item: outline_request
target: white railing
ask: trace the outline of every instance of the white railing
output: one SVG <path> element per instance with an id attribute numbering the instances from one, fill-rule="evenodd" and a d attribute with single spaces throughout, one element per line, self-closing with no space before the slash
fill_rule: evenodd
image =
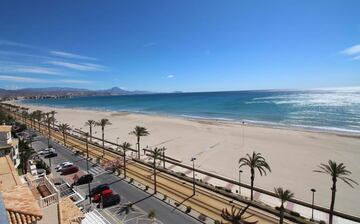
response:
<path id="1" fill-rule="evenodd" d="M 48 206 L 59 202 L 59 195 L 58 193 L 54 193 L 54 194 L 48 196 L 44 198 L 40 198 L 39 200 L 39 204 L 41 208 L 47 207 Z"/>

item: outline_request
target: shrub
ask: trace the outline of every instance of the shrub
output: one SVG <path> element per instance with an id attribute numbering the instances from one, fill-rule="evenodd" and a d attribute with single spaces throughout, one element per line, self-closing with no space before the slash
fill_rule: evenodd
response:
<path id="1" fill-rule="evenodd" d="M 131 183 L 135 180 L 133 178 L 130 178 L 129 183 Z"/>
<path id="2" fill-rule="evenodd" d="M 180 206 L 180 203 L 176 202 L 173 204 L 177 207 Z"/>
<path id="3" fill-rule="evenodd" d="M 145 191 L 146 191 L 150 188 L 149 187 L 147 184 L 145 187 Z"/>
<path id="4" fill-rule="evenodd" d="M 326 224 L 326 222 L 322 220 L 318 223 L 321 224 Z"/>
<path id="5" fill-rule="evenodd" d="M 187 206 L 186 209 L 185 213 L 190 213 L 192 208 L 190 207 L 192 206 Z"/>
<path id="6" fill-rule="evenodd" d="M 200 214 L 198 218 L 200 219 L 198 220 L 205 222 L 207 218 L 207 216 L 203 214 Z"/>
<path id="7" fill-rule="evenodd" d="M 218 220 L 216 220 L 215 219 L 214 224 L 220 224 L 222 223 Z"/>
<path id="8" fill-rule="evenodd" d="M 164 195 L 162 200 L 166 200 L 167 199 L 167 195 Z"/>

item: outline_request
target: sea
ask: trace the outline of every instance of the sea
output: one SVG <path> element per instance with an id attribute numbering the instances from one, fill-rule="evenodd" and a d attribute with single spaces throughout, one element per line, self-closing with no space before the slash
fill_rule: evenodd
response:
<path id="1" fill-rule="evenodd" d="M 194 119 L 207 119 L 228 122 L 251 123 L 251 124 L 311 129 L 336 132 L 360 133 L 360 88 L 348 89 L 313 90 L 299 91 L 290 90 L 242 91 L 218 92 L 184 93 L 172 93 L 137 95 L 107 96 L 79 97 L 54 99 L 32 99 L 22 100 L 27 104 L 67 108 L 91 109 L 93 110 L 127 112 L 183 117 Z"/>

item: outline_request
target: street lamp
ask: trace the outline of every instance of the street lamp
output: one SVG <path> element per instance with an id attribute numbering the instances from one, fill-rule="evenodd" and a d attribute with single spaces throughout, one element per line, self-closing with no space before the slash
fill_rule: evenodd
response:
<path id="1" fill-rule="evenodd" d="M 196 158 L 194 156 L 193 158 L 191 158 L 192 163 L 193 161 L 193 195 L 195 195 L 195 162 Z"/>
<path id="2" fill-rule="evenodd" d="M 241 173 L 244 171 L 240 170 L 239 171 L 239 195 L 241 195 L 241 184 L 240 186 L 241 182 Z"/>
<path id="3" fill-rule="evenodd" d="M 313 188 L 311 189 L 312 193 L 312 215 L 310 221 L 314 221 L 314 197 L 316 190 Z"/>
<path id="4" fill-rule="evenodd" d="M 87 132 L 85 133 L 86 141 L 86 162 L 87 172 L 89 175 L 89 156 L 88 141 L 88 137 L 89 133 Z M 88 184 L 88 188 L 89 200 L 90 204 L 92 203 L 90 195 L 90 181 Z"/>

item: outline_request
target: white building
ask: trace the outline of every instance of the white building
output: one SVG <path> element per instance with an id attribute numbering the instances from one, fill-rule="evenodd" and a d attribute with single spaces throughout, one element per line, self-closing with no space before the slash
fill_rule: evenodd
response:
<path id="1" fill-rule="evenodd" d="M 15 138 L 12 138 L 11 133 L 11 126 L 5 125 L 0 125 L 0 157 L 4 156 L 9 155 L 13 162 L 16 169 L 19 166 L 20 162 L 19 152 L 18 145 L 19 141 Z"/>

